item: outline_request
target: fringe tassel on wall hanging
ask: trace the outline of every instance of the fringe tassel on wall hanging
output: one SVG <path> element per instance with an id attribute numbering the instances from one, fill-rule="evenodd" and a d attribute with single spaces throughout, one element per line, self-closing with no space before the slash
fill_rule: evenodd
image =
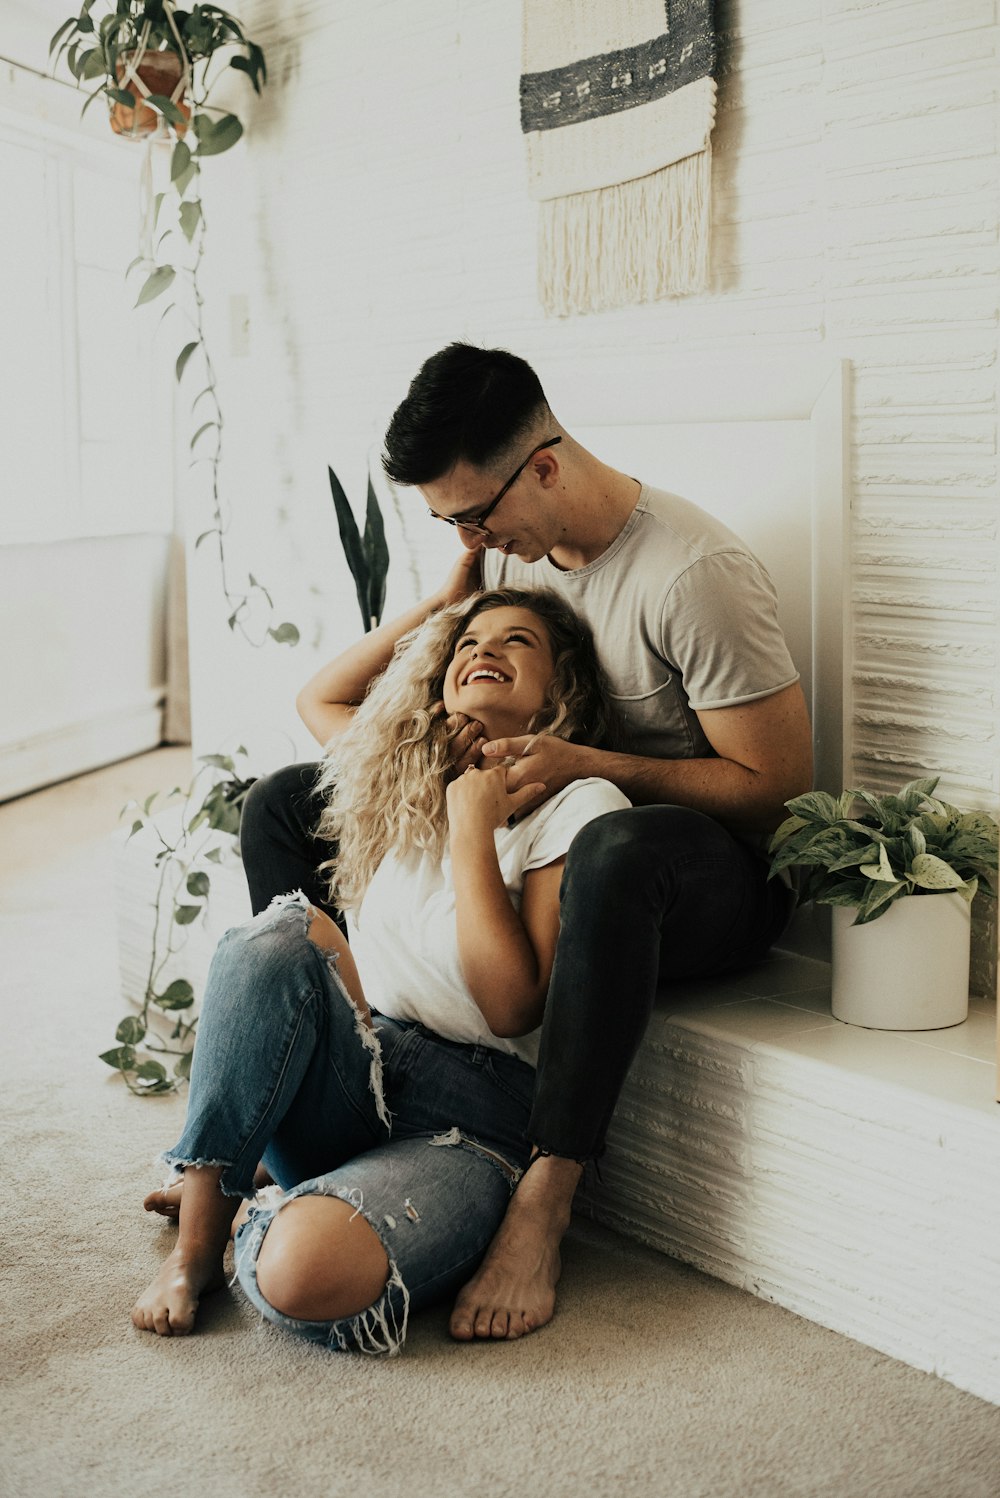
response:
<path id="1" fill-rule="evenodd" d="M 522 128 L 526 135 L 531 191 L 540 200 L 539 293 L 545 312 L 564 315 L 706 290 L 709 270 L 711 173 L 710 135 L 715 112 L 714 47 L 710 0 L 610 0 L 596 7 L 581 0 L 524 0 L 524 72 L 521 82 Z"/>

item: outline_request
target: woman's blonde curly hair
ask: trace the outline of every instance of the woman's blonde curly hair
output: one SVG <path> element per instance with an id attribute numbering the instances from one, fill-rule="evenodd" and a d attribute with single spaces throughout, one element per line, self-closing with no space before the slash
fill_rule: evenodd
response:
<path id="1" fill-rule="evenodd" d="M 550 733 L 571 741 L 613 747 L 619 742 L 613 710 L 589 628 L 555 592 L 502 588 L 478 594 L 442 609 L 399 640 L 388 667 L 372 683 L 349 728 L 333 741 L 316 789 L 326 802 L 316 832 L 339 850 L 321 868 L 330 872 L 330 899 L 343 910 L 357 909 L 381 860 L 391 849 L 403 855 L 415 849 L 443 855 L 447 831 L 445 789 L 452 768 L 442 698 L 445 675 L 460 637 L 477 616 L 494 608 L 529 608 L 546 626 L 556 666 L 545 703 L 525 731 Z"/>

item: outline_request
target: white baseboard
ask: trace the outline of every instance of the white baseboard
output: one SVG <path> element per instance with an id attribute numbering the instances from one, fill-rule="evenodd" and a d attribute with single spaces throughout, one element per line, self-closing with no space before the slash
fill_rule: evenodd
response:
<path id="1" fill-rule="evenodd" d="M 68 724 L 57 729 L 0 744 L 0 802 L 157 747 L 161 742 L 165 688 L 152 688 L 126 704 L 88 719 Z"/>

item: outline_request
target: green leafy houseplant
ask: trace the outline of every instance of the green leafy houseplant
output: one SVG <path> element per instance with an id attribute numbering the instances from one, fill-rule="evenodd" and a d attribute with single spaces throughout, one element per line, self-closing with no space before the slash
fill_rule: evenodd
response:
<path id="1" fill-rule="evenodd" d="M 994 892 L 998 862 L 996 822 L 984 811 L 963 812 L 934 796 L 939 777 L 911 781 L 896 794 L 878 796 L 864 789 L 846 790 L 838 798 L 817 790 L 785 803 L 791 814 L 780 826 L 771 840 L 771 878 L 786 869 L 799 871 L 799 901 L 857 908 L 856 926 L 881 917 L 900 897 L 954 891 L 971 903 L 981 882 Z"/>
<path id="2" fill-rule="evenodd" d="M 165 968 L 175 952 L 178 933 L 204 916 L 211 890 L 212 867 L 221 864 L 222 855 L 216 833 L 238 836 L 243 804 L 253 779 L 239 775 L 236 760 L 248 753 L 241 745 L 232 756 L 216 754 L 201 757 L 201 766 L 186 792 L 176 787 L 168 793 L 153 792 L 142 805 L 130 801 L 121 812 L 134 818 L 127 840 L 149 827 L 160 844 L 154 860 L 159 873 L 154 904 L 155 915 L 149 965 L 142 1003 L 138 1014 L 129 1014 L 117 1025 L 114 1047 L 100 1054 L 100 1059 L 122 1075 L 130 1091 L 141 1096 L 173 1091 L 189 1077 L 197 1020 L 184 1018 L 195 1002 L 194 986 L 183 976 L 164 984 Z M 167 833 L 162 812 L 175 805 L 179 813 L 175 833 Z M 167 1015 L 174 1027 L 165 1041 L 151 1023 Z M 170 1074 L 165 1063 L 174 1058 Z"/>
<path id="3" fill-rule="evenodd" d="M 220 484 L 224 424 L 216 378 L 205 335 L 200 277 L 207 226 L 201 187 L 202 161 L 231 149 L 244 134 L 240 117 L 211 103 L 212 86 L 229 67 L 246 76 L 258 96 L 267 79 L 264 54 L 235 17 L 217 6 L 199 3 L 184 11 L 172 0 L 101 0 L 104 13 L 95 18 L 96 0 L 84 0 L 80 10 L 57 29 L 49 46 L 54 68 L 63 61 L 80 84 L 97 83 L 83 107 L 84 113 L 98 96 L 108 100 L 112 129 L 127 138 L 140 139 L 152 133 L 170 148 L 170 189 L 151 197 L 140 252 L 126 269 L 126 278 L 139 269 L 144 277 L 134 304 L 138 307 L 168 295 L 163 317 L 173 314 L 187 327 L 174 367 L 178 384 L 197 370 L 201 378 L 192 402 L 191 466 L 208 464 L 211 486 L 212 525 L 200 534 L 195 545 L 215 537 L 230 628 L 252 644 L 297 644 L 300 630 L 290 622 L 274 623 L 274 604 L 268 589 L 251 572 L 245 585 L 236 585 L 228 571 L 225 545 L 228 517 L 224 514 Z M 227 64 L 209 77 L 210 65 L 222 54 Z"/>

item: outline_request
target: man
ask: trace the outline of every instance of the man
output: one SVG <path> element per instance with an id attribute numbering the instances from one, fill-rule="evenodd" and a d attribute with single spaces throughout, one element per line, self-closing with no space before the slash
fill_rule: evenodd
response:
<path id="1" fill-rule="evenodd" d="M 763 846 L 784 815 L 784 803 L 811 785 L 811 731 L 798 678 L 777 622 L 774 590 L 761 564 L 729 530 L 687 501 L 645 486 L 589 454 L 555 419 L 531 366 L 507 352 L 452 344 L 425 362 L 388 426 L 383 464 L 393 481 L 418 487 L 434 516 L 455 528 L 466 551 L 439 594 L 358 642 L 359 677 L 367 681 L 385 666 L 399 637 L 433 610 L 479 586 L 549 587 L 562 594 L 591 625 L 625 728 L 628 753 L 597 750 L 549 736 L 483 742 L 478 723 L 454 723 L 455 767 L 513 757 L 510 789 L 543 782 L 550 796 L 575 779 L 598 775 L 618 785 L 634 804 L 584 827 L 569 851 L 562 886 L 560 935 L 545 1013 L 530 1136 L 537 1151 L 481 1268 L 457 1298 L 450 1329 L 456 1338 L 517 1338 L 551 1319 L 562 1241 L 584 1162 L 599 1158 L 618 1094 L 646 1026 L 658 983 L 737 969 L 762 956 L 788 919 L 789 894 L 778 882 L 768 883 Z M 255 911 L 296 885 L 321 907 L 326 896 L 314 868 L 330 851 L 311 838 L 308 798 L 317 767 L 298 765 L 258 783 L 244 810 L 243 849 Z M 324 670 L 299 695 L 299 711 L 322 743 L 326 741 Z"/>

